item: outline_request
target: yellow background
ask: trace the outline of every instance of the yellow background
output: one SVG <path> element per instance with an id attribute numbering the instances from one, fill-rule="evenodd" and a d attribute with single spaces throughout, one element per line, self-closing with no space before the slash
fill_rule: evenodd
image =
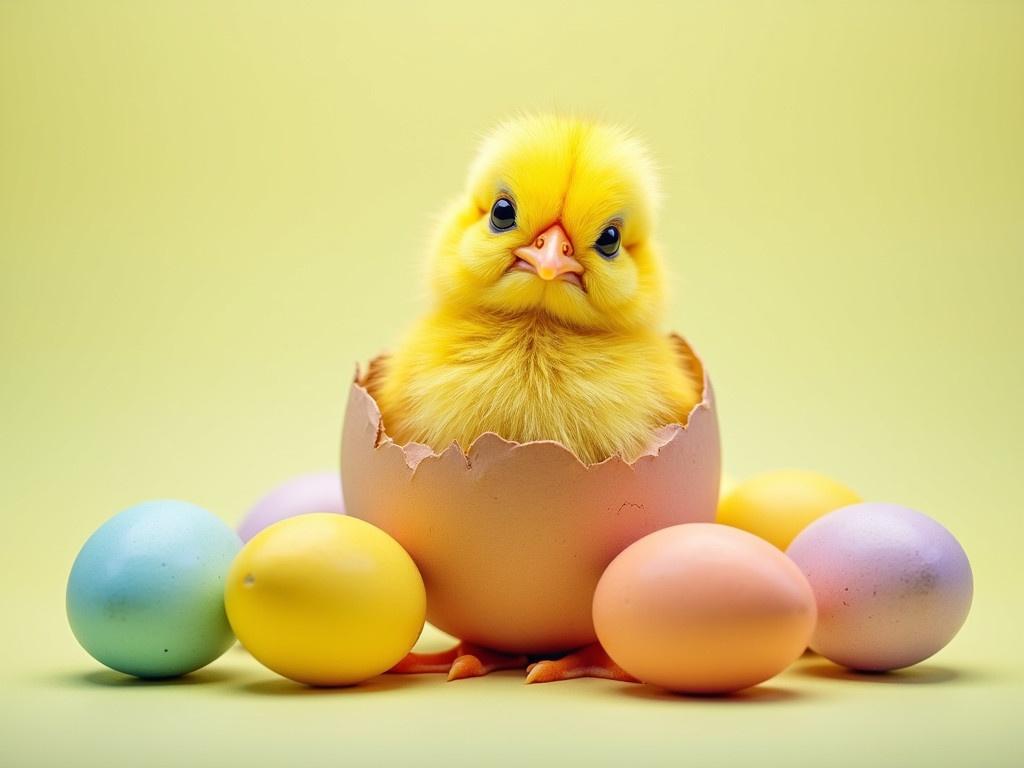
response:
<path id="1" fill-rule="evenodd" d="M 383 4 L 216 2 L 6 2 L 0 3 L 0 563 L 3 608 L 0 761 L 3 765 L 513 764 L 1020 764 L 1021 660 L 1022 303 L 1024 270 L 1024 4 L 1017 2 L 596 3 L 502 2 Z M 132 684 L 101 669 L 78 648 L 63 618 L 64 581 L 80 544 L 109 515 L 144 498 L 173 496 L 192 500 L 233 521 L 267 488 L 294 473 L 335 466 L 347 384 L 355 362 L 389 346 L 423 307 L 420 261 L 432 217 L 458 189 L 480 133 L 515 110 L 571 109 L 630 123 L 647 139 L 663 168 L 665 203 L 659 231 L 676 278 L 668 325 L 686 334 L 705 357 L 719 393 L 726 469 L 735 476 L 792 464 L 831 473 L 871 498 L 902 502 L 932 514 L 959 536 L 976 570 L 976 602 L 968 624 L 947 650 L 913 671 L 881 678 L 855 678 L 811 657 L 761 688 L 732 700 L 695 700 L 597 680 L 525 687 L 516 673 L 446 685 L 436 677 L 390 678 L 345 692 L 311 692 L 279 680 L 235 649 L 207 671 L 173 685 Z"/>

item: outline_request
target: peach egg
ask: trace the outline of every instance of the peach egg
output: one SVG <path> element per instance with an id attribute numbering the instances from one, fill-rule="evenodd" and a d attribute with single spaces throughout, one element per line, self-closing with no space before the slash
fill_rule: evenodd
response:
<path id="1" fill-rule="evenodd" d="M 601 644 L 615 662 L 639 680 L 679 692 L 708 694 L 727 693 L 750 687 L 778 674 L 802 654 L 815 626 L 816 609 L 813 591 L 799 568 L 777 548 L 750 533 L 720 524 L 677 525 L 652 533 L 631 545 L 613 560 L 599 582 L 593 601 L 594 620 Z"/>
<path id="2" fill-rule="evenodd" d="M 365 386 L 379 364 L 379 358 L 352 384 L 344 426 L 341 463 L 346 512 L 386 531 L 408 551 L 419 568 L 427 590 L 427 621 L 460 639 L 509 653 L 543 654 L 569 650 L 596 641 L 591 609 L 595 587 L 608 564 L 627 546 L 651 532 L 682 523 L 714 520 L 720 479 L 720 443 L 713 394 L 702 363 L 683 339 L 675 338 L 695 380 L 703 381 L 703 396 L 682 424 L 669 424 L 655 431 L 649 449 L 631 463 L 615 457 L 587 466 L 562 444 L 552 441 L 515 443 L 489 432 L 478 437 L 466 451 L 456 443 L 446 446 L 398 445 L 388 435 L 379 408 Z"/>

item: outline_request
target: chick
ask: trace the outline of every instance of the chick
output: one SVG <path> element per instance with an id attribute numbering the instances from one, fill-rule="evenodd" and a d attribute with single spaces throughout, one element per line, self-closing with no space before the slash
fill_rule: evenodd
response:
<path id="1" fill-rule="evenodd" d="M 440 449 L 455 440 L 465 450 L 483 432 L 493 432 L 511 441 L 556 440 L 590 464 L 614 455 L 630 461 L 644 452 L 656 427 L 684 421 L 700 395 L 700 383 L 690 378 L 674 344 L 657 329 L 665 298 L 664 267 L 652 235 L 656 179 L 647 153 L 638 141 L 618 127 L 568 117 L 528 116 L 501 125 L 485 142 L 472 167 L 465 193 L 448 208 L 442 219 L 429 266 L 434 304 L 368 386 L 380 407 L 386 432 L 399 443 L 418 442 Z"/>
<path id="2" fill-rule="evenodd" d="M 645 452 L 654 430 L 669 423 L 683 423 L 701 396 L 701 383 L 686 373 L 697 369 L 657 327 L 666 297 L 663 265 L 652 235 L 655 194 L 654 173 L 647 153 L 636 139 L 614 126 L 567 117 L 527 116 L 500 126 L 485 142 L 470 172 L 465 193 L 444 212 L 429 266 L 434 303 L 396 352 L 364 383 L 381 409 L 384 431 L 398 443 L 421 442 L 439 450 L 455 441 L 466 451 L 478 436 L 490 431 L 512 441 L 556 440 L 585 462 L 596 463 L 615 455 L 630 461 Z M 392 672 L 447 672 L 450 680 L 534 663 L 528 671 L 528 683 L 587 676 L 632 680 L 595 644 L 557 660 L 511 656 L 464 642 L 437 654 L 410 653 Z"/>

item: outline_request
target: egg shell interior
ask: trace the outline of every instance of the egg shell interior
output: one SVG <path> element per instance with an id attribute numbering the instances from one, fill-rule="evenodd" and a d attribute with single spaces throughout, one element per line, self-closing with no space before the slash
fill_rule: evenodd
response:
<path id="1" fill-rule="evenodd" d="M 505 652 L 539 654 L 563 651 L 596 641 L 591 612 L 594 589 L 607 564 L 628 545 L 650 532 L 683 522 L 711 522 L 715 515 L 720 479 L 720 442 L 712 390 L 701 361 L 683 339 L 675 337 L 684 363 L 703 385 L 703 396 L 683 424 L 667 425 L 656 431 L 648 451 L 631 463 L 615 457 L 587 466 L 557 441 L 515 443 L 490 432 L 482 435 L 465 451 L 455 442 L 439 452 L 423 444 L 398 445 L 388 437 L 379 408 L 367 388 L 382 360 L 378 358 L 352 384 L 343 432 L 342 477 L 347 513 L 385 529 L 408 551 L 420 569 L 428 595 L 427 621 L 456 637 Z"/>

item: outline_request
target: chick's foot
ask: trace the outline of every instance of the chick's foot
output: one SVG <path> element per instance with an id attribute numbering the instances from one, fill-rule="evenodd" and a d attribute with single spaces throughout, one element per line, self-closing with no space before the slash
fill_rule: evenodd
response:
<path id="1" fill-rule="evenodd" d="M 486 675 L 495 671 L 509 669 L 519 669 L 527 666 L 528 660 L 525 655 L 509 655 L 494 651 L 466 642 L 461 642 L 450 650 L 433 653 L 411 653 L 387 672 L 394 674 L 447 673 L 447 681 Z"/>
<path id="2" fill-rule="evenodd" d="M 542 660 L 532 664 L 527 669 L 526 683 L 543 683 L 585 677 L 603 678 L 625 682 L 640 682 L 631 676 L 611 659 L 599 643 L 595 643 L 557 660 Z"/>

